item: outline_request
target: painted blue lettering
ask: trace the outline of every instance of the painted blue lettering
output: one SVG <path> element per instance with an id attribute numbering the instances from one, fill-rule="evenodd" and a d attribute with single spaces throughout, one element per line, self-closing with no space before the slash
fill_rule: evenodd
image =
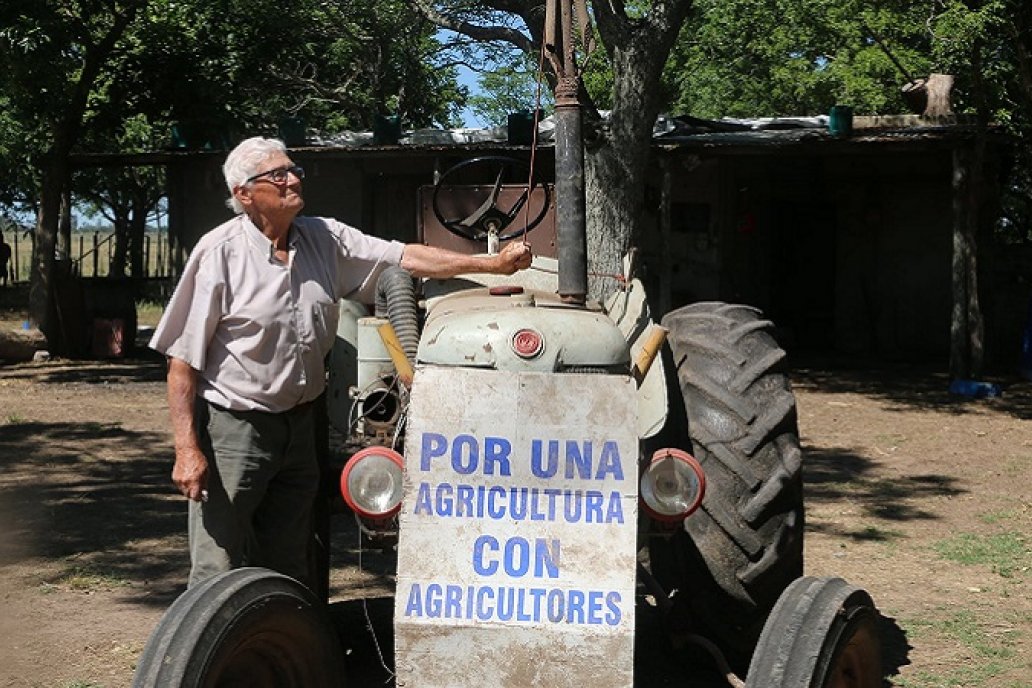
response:
<path id="1" fill-rule="evenodd" d="M 530 547 L 529 543 L 525 538 L 519 537 L 514 537 L 507 540 L 504 550 L 504 560 L 503 558 L 505 572 L 510 576 L 515 577 L 522 577 L 529 571 L 530 565 Z"/>
<path id="2" fill-rule="evenodd" d="M 540 509 L 539 495 L 540 494 L 538 489 L 534 489 L 531 496 L 530 517 L 531 521 L 544 521 L 546 516 Z"/>
<path id="3" fill-rule="evenodd" d="M 585 494 L 585 523 L 591 523 L 595 522 L 599 523 L 603 522 L 602 511 L 603 494 L 598 491 L 587 491 Z"/>
<path id="4" fill-rule="evenodd" d="M 452 485 L 446 483 L 442 483 L 437 486 L 435 498 L 435 507 L 439 516 L 451 516 L 453 504 L 452 499 Z"/>
<path id="5" fill-rule="evenodd" d="M 539 622 L 541 618 L 541 611 L 542 601 L 546 593 L 546 590 L 542 588 L 532 588 L 528 590 L 533 600 L 533 622 Z"/>
<path id="6" fill-rule="evenodd" d="M 622 501 L 620 493 L 613 491 L 609 497 L 609 505 L 606 516 L 606 523 L 616 523 L 623 524 L 624 520 L 622 508 Z"/>
<path id="7" fill-rule="evenodd" d="M 534 476 L 541 478 L 551 478 L 556 475 L 558 468 L 558 463 L 559 445 L 557 440 L 548 440 L 548 451 L 547 464 L 543 463 L 542 440 L 536 439 L 532 441 L 531 462 L 531 469 Z"/>
<path id="8" fill-rule="evenodd" d="M 444 618 L 461 618 L 461 606 L 462 590 L 460 586 L 454 585 L 447 585 L 445 590 L 444 613 Z"/>
<path id="9" fill-rule="evenodd" d="M 509 515 L 514 520 L 523 520 L 526 518 L 528 505 L 528 488 L 524 487 L 520 488 L 513 488 L 510 492 L 510 500 Z"/>
<path id="10" fill-rule="evenodd" d="M 489 535 L 481 535 L 474 541 L 472 562 L 474 570 L 478 575 L 487 576 L 491 576 L 496 574 L 498 569 L 498 562 L 493 560 L 488 562 L 484 562 L 484 551 L 485 547 L 492 552 L 497 552 L 499 549 L 499 544 L 497 539 Z"/>
<path id="11" fill-rule="evenodd" d="M 605 621 L 607 625 L 614 626 L 619 625 L 621 618 L 621 610 L 619 606 L 621 599 L 620 592 L 612 591 L 606 594 L 606 604 L 609 611 L 606 616 Z"/>
<path id="12" fill-rule="evenodd" d="M 602 592 L 598 591 L 590 591 L 588 594 L 588 600 L 587 623 L 591 625 L 597 625 L 602 623 L 601 611 L 602 609 Z"/>
<path id="13" fill-rule="evenodd" d="M 605 442 L 602 449 L 597 472 L 595 476 L 597 480 L 604 480 L 608 474 L 612 474 L 613 478 L 617 480 L 623 480 L 622 464 L 618 446 L 615 441 L 610 440 Z"/>
<path id="14" fill-rule="evenodd" d="M 565 604 L 565 596 L 563 590 L 559 589 L 550 589 L 547 595 L 547 602 L 546 607 L 547 613 L 547 617 L 550 622 L 557 623 L 563 620 Z"/>
<path id="15" fill-rule="evenodd" d="M 581 493 L 570 490 L 564 490 L 564 516 L 567 522 L 572 523 L 580 521 L 582 512 L 582 497 Z"/>
<path id="16" fill-rule="evenodd" d="M 442 597 L 443 591 L 441 585 L 434 583 L 427 585 L 426 590 L 425 610 L 427 618 L 439 618 L 442 608 Z"/>
<path id="17" fill-rule="evenodd" d="M 566 479 L 572 479 L 576 477 L 583 480 L 591 479 L 592 448 L 592 444 L 589 440 L 584 442 L 583 450 L 575 441 L 568 440 L 565 444 L 566 448 L 566 460 L 565 475 Z"/>
<path id="18" fill-rule="evenodd" d="M 577 590 L 570 590 L 567 607 L 566 622 L 576 624 L 585 624 L 585 611 L 584 607 L 585 601 L 585 595 L 583 591 Z"/>
<path id="19" fill-rule="evenodd" d="M 420 461 L 420 470 L 429 472 L 431 459 L 445 455 L 447 448 L 447 440 L 443 435 L 435 433 L 424 433 L 422 439 Z"/>
<path id="20" fill-rule="evenodd" d="M 526 590 L 521 588 L 517 592 L 517 607 L 516 620 L 526 622 L 532 620 L 532 614 L 528 613 L 526 607 Z"/>
<path id="21" fill-rule="evenodd" d="M 494 594 L 494 589 L 485 585 L 477 590 L 477 609 L 476 613 L 479 621 L 486 621 L 490 620 L 494 612 L 494 607 L 488 603 L 493 602 Z"/>
<path id="22" fill-rule="evenodd" d="M 474 491 L 472 486 L 468 485 L 456 485 L 456 502 L 455 515 L 458 517 L 472 517 L 474 514 L 473 501 Z"/>
<path id="23" fill-rule="evenodd" d="M 554 488 L 547 488 L 543 491 L 547 498 L 547 519 L 550 521 L 556 521 L 556 499 L 562 495 L 561 490 Z"/>
<path id="24" fill-rule="evenodd" d="M 486 475 L 495 475 L 495 465 L 498 463 L 499 475 L 506 476 L 510 476 L 511 474 L 509 458 L 511 453 L 511 444 L 507 439 L 503 438 L 486 437 L 484 441 L 484 471 Z"/>
<path id="25" fill-rule="evenodd" d="M 538 538 L 535 543 L 535 548 L 534 577 L 541 578 L 546 576 L 549 578 L 559 578 L 560 556 L 560 540 L 556 538 L 549 542 L 543 538 Z"/>
<path id="26" fill-rule="evenodd" d="M 459 435 L 453 440 L 451 455 L 452 463 L 452 467 L 455 472 L 466 475 L 473 473 L 477 469 L 479 462 L 479 447 L 476 439 L 470 435 Z"/>
<path id="27" fill-rule="evenodd" d="M 510 587 L 504 588 L 498 590 L 496 615 L 498 620 L 504 621 L 508 621 L 512 619 L 514 606 L 514 589 Z"/>
<path id="28" fill-rule="evenodd" d="M 430 485 L 426 482 L 422 482 L 418 485 L 413 514 L 419 514 L 423 513 L 431 515 L 433 514 L 430 491 Z"/>
<path id="29" fill-rule="evenodd" d="M 414 616 L 419 617 L 423 615 L 421 586 L 417 583 L 413 583 L 410 590 L 404 613 L 406 617 Z"/>
<path id="30" fill-rule="evenodd" d="M 503 518 L 505 514 L 504 499 L 506 495 L 506 491 L 503 487 L 495 485 L 488 490 L 488 495 L 487 514 L 489 518 L 497 520 Z"/>

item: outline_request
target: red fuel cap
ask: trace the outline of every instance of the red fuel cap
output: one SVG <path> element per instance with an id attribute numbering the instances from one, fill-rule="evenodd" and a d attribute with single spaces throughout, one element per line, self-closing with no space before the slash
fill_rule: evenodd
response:
<path id="1" fill-rule="evenodd" d="M 543 349 L 543 339 L 539 333 L 530 329 L 521 329 L 514 334 L 511 341 L 511 345 L 515 353 L 519 356 L 526 359 L 533 358 L 540 354 Z"/>
<path id="2" fill-rule="evenodd" d="M 504 285 L 500 286 L 489 287 L 489 291 L 490 295 L 499 296 L 507 296 L 521 294 L 525 291 L 522 286 L 514 285 Z"/>

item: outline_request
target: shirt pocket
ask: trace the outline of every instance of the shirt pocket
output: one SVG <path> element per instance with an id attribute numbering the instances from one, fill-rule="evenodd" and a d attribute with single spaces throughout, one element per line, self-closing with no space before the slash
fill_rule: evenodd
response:
<path id="1" fill-rule="evenodd" d="M 322 356 L 327 355 L 332 347 L 337 328 L 339 316 L 338 304 L 333 301 L 318 301 L 311 306 L 311 324 L 315 346 Z"/>

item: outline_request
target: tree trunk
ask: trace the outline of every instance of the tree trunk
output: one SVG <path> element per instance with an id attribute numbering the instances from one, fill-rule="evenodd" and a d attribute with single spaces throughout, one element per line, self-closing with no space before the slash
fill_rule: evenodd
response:
<path id="1" fill-rule="evenodd" d="M 984 152 L 978 144 L 972 147 L 958 147 L 953 154 L 953 255 L 952 266 L 953 304 L 951 322 L 950 379 L 970 379 L 981 375 L 984 351 L 984 326 L 978 298 L 977 257 L 977 239 L 979 199 Z"/>
<path id="2" fill-rule="evenodd" d="M 128 231 L 129 237 L 129 257 L 130 273 L 134 279 L 140 279 L 146 276 L 144 270 L 144 246 L 146 231 L 146 222 L 148 214 L 146 203 L 142 198 L 134 201 L 132 213 L 129 219 Z"/>
<path id="3" fill-rule="evenodd" d="M 586 208 L 589 254 L 589 291 L 592 298 L 599 298 L 616 286 L 615 277 L 622 275 L 622 261 L 629 248 L 639 239 L 642 229 L 646 177 L 650 158 L 653 128 L 659 111 L 659 90 L 656 86 L 670 50 L 692 3 L 672 1 L 655 4 L 649 25 L 632 24 L 618 18 L 607 5 L 595 6 L 598 28 L 609 50 L 614 76 L 613 104 L 608 131 L 601 146 L 586 150 Z"/>
<path id="4" fill-rule="evenodd" d="M 109 268 L 109 276 L 118 278 L 125 277 L 129 244 L 130 220 L 128 209 L 119 208 L 115 210 L 114 231 L 114 247 Z"/>
<path id="5" fill-rule="evenodd" d="M 30 268 L 29 321 L 41 330 L 50 342 L 56 342 L 57 328 L 51 317 L 52 310 L 56 240 L 61 206 L 61 196 L 68 176 L 67 153 L 56 151 L 53 147 L 44 158 L 43 178 L 41 187 L 39 211 L 34 236 L 33 254 Z"/>
<path id="6" fill-rule="evenodd" d="M 924 112 L 924 117 L 940 117 L 952 115 L 951 94 L 954 82 L 954 76 L 945 74 L 931 74 L 925 85 L 927 92 L 927 101 Z"/>

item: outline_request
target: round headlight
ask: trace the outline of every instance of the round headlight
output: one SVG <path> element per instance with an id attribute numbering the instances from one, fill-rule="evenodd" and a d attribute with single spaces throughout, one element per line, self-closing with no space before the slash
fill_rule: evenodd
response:
<path id="1" fill-rule="evenodd" d="M 343 498 L 350 508 L 363 517 L 374 519 L 387 518 L 397 513 L 400 508 L 403 494 L 403 458 L 398 452 L 384 447 L 367 447 L 354 454 L 346 465 L 341 475 L 340 487 Z"/>
<path id="2" fill-rule="evenodd" d="M 650 516 L 661 521 L 677 521 L 682 520 L 696 510 L 703 500 L 705 489 L 705 478 L 702 468 L 696 459 L 686 452 L 673 448 L 666 448 L 655 451 L 640 480 L 640 496 L 643 507 Z"/>

